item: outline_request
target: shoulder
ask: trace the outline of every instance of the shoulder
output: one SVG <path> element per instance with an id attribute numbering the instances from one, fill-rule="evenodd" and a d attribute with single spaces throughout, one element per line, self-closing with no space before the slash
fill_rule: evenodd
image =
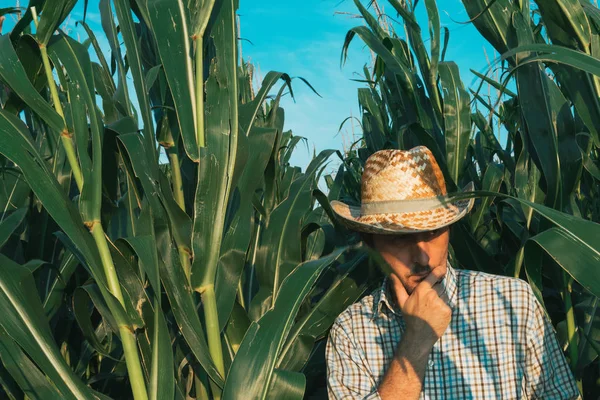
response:
<path id="1" fill-rule="evenodd" d="M 462 269 L 456 269 L 457 278 L 461 284 L 475 284 L 508 288 L 520 291 L 531 291 L 530 285 L 525 281 L 519 278 L 494 274 L 478 271 Z"/>
<path id="2" fill-rule="evenodd" d="M 493 274 L 477 271 L 465 270 L 460 270 L 456 269 L 459 292 L 475 297 L 485 296 L 486 297 L 495 298 L 504 302 L 510 302 L 514 307 L 521 303 L 525 306 L 530 307 L 536 301 L 535 296 L 531 287 L 527 282 L 519 278 L 512 277 Z"/>
<path id="3" fill-rule="evenodd" d="M 352 331 L 357 327 L 370 323 L 374 315 L 375 302 L 378 300 L 381 288 L 377 288 L 369 294 L 365 296 L 360 300 L 347 307 L 335 320 L 331 329 L 331 334 L 336 334 L 342 331 L 349 336 Z"/>

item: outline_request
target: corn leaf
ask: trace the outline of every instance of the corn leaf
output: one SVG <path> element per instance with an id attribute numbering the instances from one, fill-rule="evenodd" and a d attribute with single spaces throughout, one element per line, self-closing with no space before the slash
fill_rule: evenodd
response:
<path id="1" fill-rule="evenodd" d="M 457 185 L 462 174 L 467 154 L 471 133 L 470 106 L 470 98 L 468 93 L 465 89 L 461 80 L 457 65 L 452 62 L 444 62 L 439 64 L 439 71 L 443 90 L 445 131 L 446 153 L 446 163 L 452 179 Z"/>
<path id="2" fill-rule="evenodd" d="M 17 55 L 8 35 L 2 35 L 0 38 L 0 77 L 7 82 L 11 82 L 11 89 L 15 91 L 19 97 L 41 117 L 51 128 L 57 132 L 61 132 L 64 125 L 62 119 L 38 92 L 29 79 L 22 64 L 20 63 Z"/>
<path id="3" fill-rule="evenodd" d="M 172 1 L 162 0 L 149 0 L 147 5 L 153 33 L 156 40 L 161 62 L 171 91 L 184 148 L 189 158 L 195 161 L 199 161 L 198 144 L 196 134 L 197 130 L 195 89 L 190 46 L 190 39 L 192 32 L 188 30 L 188 27 L 184 12 L 183 0 Z"/>
<path id="4" fill-rule="evenodd" d="M 38 297 L 31 293 L 36 293 L 35 284 L 29 272 L 18 265 L 4 255 L 0 255 L 0 261 L 3 267 L 0 271 L 0 302 L 5 313 L 0 325 L 26 352 L 52 381 L 64 399 L 93 399 L 93 395 L 89 390 L 70 369 L 61 355 L 55 343 L 44 314 L 42 305 Z"/>
<path id="5" fill-rule="evenodd" d="M 273 381 L 276 361 L 278 356 L 292 326 L 298 309 L 311 288 L 324 269 L 336 261 L 345 249 L 341 248 L 329 255 L 320 259 L 306 262 L 298 266 L 283 282 L 280 294 L 276 299 L 274 307 L 269 311 L 257 322 L 252 323 L 231 366 L 223 393 L 223 399 L 240 399 L 244 398 L 263 399 L 270 398 L 269 389 Z M 294 381 L 295 386 L 300 382 Z"/>

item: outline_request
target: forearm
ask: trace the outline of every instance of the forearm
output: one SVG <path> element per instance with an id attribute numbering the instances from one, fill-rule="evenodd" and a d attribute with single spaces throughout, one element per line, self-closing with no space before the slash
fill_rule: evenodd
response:
<path id="1" fill-rule="evenodd" d="M 415 340 L 406 337 L 400 341 L 394 356 L 383 379 L 378 388 L 378 392 L 382 400 L 395 399 L 415 400 L 419 398 L 425 373 L 428 358 L 431 348 L 427 347 Z"/>

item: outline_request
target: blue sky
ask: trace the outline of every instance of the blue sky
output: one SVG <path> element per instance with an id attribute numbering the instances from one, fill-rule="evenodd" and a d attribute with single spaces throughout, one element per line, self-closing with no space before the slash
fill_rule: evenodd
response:
<path id="1" fill-rule="evenodd" d="M 241 38 L 248 40 L 243 42 L 242 56 L 256 65 L 259 77 L 271 70 L 286 72 L 292 77 L 300 76 L 308 80 L 322 97 L 316 95 L 298 79 L 293 81 L 295 103 L 289 96 L 282 101 L 286 114 L 286 129 L 290 129 L 297 135 L 307 137 L 308 147 L 300 144 L 290 162 L 304 168 L 310 160 L 313 150 L 319 151 L 328 148 L 341 149 L 352 140 L 352 126 L 348 124 L 338 133 L 340 123 L 350 115 L 358 116 L 357 89 L 363 85 L 350 79 L 360 79 L 363 65 L 371 63 L 371 56 L 359 38 L 355 38 L 351 46 L 346 64 L 340 68 L 340 55 L 345 35 L 348 30 L 363 23 L 352 0 L 306 0 L 302 1 L 260 0 L 240 0 Z M 471 24 L 459 24 L 453 21 L 465 21 L 469 19 L 460 0 L 438 0 L 441 24 L 450 30 L 450 41 L 445 60 L 454 61 L 459 65 L 462 78 L 468 87 L 475 84 L 469 68 L 484 72 L 488 65 L 486 59 L 492 60 L 498 56 Z M 97 0 L 89 0 L 87 22 L 97 35 L 101 47 L 108 53 L 108 44 L 102 33 Z M 81 28 L 76 27 L 75 22 L 83 18 L 83 1 L 79 1 L 66 25 L 70 34 L 82 41 L 87 37 Z M 417 18 L 427 39 L 428 32 L 427 19 L 424 2 L 420 1 L 417 7 Z M 380 0 L 380 5 L 385 13 L 396 20 L 396 13 L 386 1 Z M 0 7 L 15 6 L 16 0 L 0 0 Z M 15 24 L 10 15 L 2 31 L 6 32 Z M 357 139 L 360 135 L 360 127 L 355 122 L 354 133 Z M 337 164 L 334 159 L 328 171 L 333 171 Z M 21 0 L 21 5 L 28 2 Z"/>

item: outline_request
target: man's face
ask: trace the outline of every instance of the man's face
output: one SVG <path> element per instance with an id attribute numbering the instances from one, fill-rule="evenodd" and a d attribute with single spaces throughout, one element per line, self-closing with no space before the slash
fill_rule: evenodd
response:
<path id="1" fill-rule="evenodd" d="M 409 296 L 419 283 L 436 268 L 441 268 L 444 276 L 447 270 L 447 264 L 449 237 L 449 229 L 445 227 L 435 231 L 403 235 L 373 235 L 373 246 L 382 256 L 403 284 Z"/>

